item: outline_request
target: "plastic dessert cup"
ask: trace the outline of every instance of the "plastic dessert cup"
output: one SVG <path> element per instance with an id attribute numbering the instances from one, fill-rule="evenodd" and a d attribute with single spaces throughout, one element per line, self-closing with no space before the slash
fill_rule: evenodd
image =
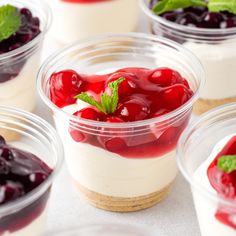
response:
<path id="1" fill-rule="evenodd" d="M 56 41 L 63 45 L 88 37 L 89 37 L 104 33 L 123 33 L 128 32 L 135 31 L 138 23 L 138 0 L 75 0 L 50 0 L 49 3 L 53 11 L 53 17 L 52 34 Z"/>
<path id="2" fill-rule="evenodd" d="M 32 40 L 20 47 L 11 51 L 4 53 L 0 54 L 0 105 L 12 106 L 23 109 L 27 111 L 34 111 L 36 103 L 36 98 L 35 81 L 36 75 L 40 65 L 40 57 L 43 41 L 46 33 L 50 25 L 51 19 L 50 11 L 48 7 L 43 1 L 31 0 L 26 1 L 14 0 L 1 0 L 0 6 L 10 4 L 18 8 L 25 8 L 29 9 L 32 13 L 34 17 L 38 17 L 40 21 L 40 28 L 41 32 Z"/>
<path id="3" fill-rule="evenodd" d="M 228 103 L 236 101 L 236 92 L 234 88 L 236 86 L 235 77 L 236 69 L 234 65 L 236 58 L 236 27 L 220 29 L 214 29 L 200 28 L 181 25 L 167 20 L 160 16 L 154 14 L 149 7 L 150 0 L 140 0 L 140 6 L 147 17 L 150 25 L 149 31 L 156 35 L 160 35 L 180 43 L 194 53 L 200 60 L 206 73 L 206 83 L 198 101 L 196 103 L 194 107 L 194 113 L 200 114 L 212 108 Z"/>
<path id="4" fill-rule="evenodd" d="M 4 130 L 20 138 L 16 141 L 12 142 L 6 142 L 10 145 L 16 148 L 27 151 L 35 155 L 52 169 L 51 174 L 37 187 L 28 193 L 14 200 L 5 203 L 0 206 L 0 235 L 19 236 L 36 236 L 41 235 L 45 228 L 48 204 L 48 200 L 52 183 L 62 164 L 63 151 L 61 142 L 58 136 L 52 127 L 40 118 L 32 114 L 13 108 L 0 106 L 0 135 L 4 136 Z M 27 162 L 26 163 L 26 167 L 28 167 Z"/>
<path id="5" fill-rule="evenodd" d="M 179 137 L 189 120 L 194 102 L 197 98 L 204 79 L 204 74 L 201 66 L 197 59 L 188 51 L 177 44 L 168 40 L 149 35 L 132 33 L 120 35 L 106 35 L 74 44 L 48 58 L 39 72 L 37 84 L 40 95 L 43 100 L 52 111 L 57 130 L 63 140 L 67 164 L 71 175 L 82 195 L 91 205 L 107 210 L 124 212 L 140 210 L 154 205 L 165 198 L 170 191 L 177 173 L 175 157 L 175 147 Z M 128 67 L 158 68 L 163 66 L 167 66 L 180 72 L 188 81 L 194 93 L 188 102 L 174 111 L 160 117 L 141 121 L 116 123 L 98 122 L 79 118 L 71 115 L 63 109 L 59 108 L 51 102 L 49 91 L 50 87 L 49 80 L 51 73 L 65 69 L 73 69 L 83 74 L 101 74 L 121 68 Z M 103 147 L 83 142 L 75 142 L 69 132 L 71 128 L 90 136 L 95 139 L 115 142 L 117 148 L 108 150 Z M 123 146 L 121 140 L 125 140 L 128 146 Z"/>
<path id="6" fill-rule="evenodd" d="M 46 233 L 45 236 L 97 236 L 147 236 L 155 236 L 154 231 L 148 230 L 146 228 L 134 226 L 134 225 L 113 224 L 98 224 L 94 225 L 89 225 L 83 226 L 79 228 L 71 228 L 64 231 L 62 231 Z"/>
<path id="7" fill-rule="evenodd" d="M 220 196 L 211 186 L 208 181 L 206 168 L 210 165 L 207 165 L 203 173 L 200 168 L 208 158 L 214 149 L 218 152 L 214 152 L 214 158 L 221 151 L 225 144 L 225 143 L 219 146 L 219 141 L 221 141 L 228 136 L 236 133 L 236 104 L 228 104 L 208 112 L 186 129 L 180 139 L 177 150 L 177 159 L 180 170 L 191 186 L 196 210 L 201 230 L 202 236 L 206 236 L 210 235 L 219 236 L 223 235 L 232 236 L 236 233 L 235 223 L 236 209 L 236 202 Z"/>

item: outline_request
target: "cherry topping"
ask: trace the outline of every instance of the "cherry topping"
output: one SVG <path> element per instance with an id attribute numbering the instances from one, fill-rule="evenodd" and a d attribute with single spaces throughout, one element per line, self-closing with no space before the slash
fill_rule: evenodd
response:
<path id="1" fill-rule="evenodd" d="M 117 109 L 116 114 L 126 121 L 135 121 L 142 120 L 148 117 L 149 113 L 150 113 L 150 109 L 148 105 L 147 104 L 149 103 L 142 98 L 137 96 L 138 97 L 132 97 L 126 101 L 120 104 Z"/>
<path id="2" fill-rule="evenodd" d="M 118 91 L 119 97 L 120 98 L 127 96 L 126 97 L 131 94 L 134 93 L 137 86 L 134 81 L 138 79 L 137 78 L 134 74 L 125 72 L 117 72 L 110 75 L 105 83 L 105 91 L 108 91 L 108 95 L 109 94 L 111 93 L 109 92 L 110 88 L 108 86 L 109 83 L 117 80 L 122 77 L 126 79 L 119 85 Z"/>
<path id="3" fill-rule="evenodd" d="M 92 107 L 88 107 L 88 108 L 81 109 L 81 110 L 74 113 L 73 115 L 79 118 L 87 119 L 97 121 L 101 121 L 103 118 L 104 114 L 103 114 L 96 109 Z M 77 124 L 73 121 L 71 125 L 70 126 L 69 131 L 72 138 L 77 142 L 86 142 L 90 137 L 90 135 L 85 132 L 82 132 L 81 129 L 81 125 Z"/>
<path id="4" fill-rule="evenodd" d="M 75 103 L 76 99 L 75 96 L 79 94 L 82 90 L 84 86 L 84 82 L 81 76 L 78 75 L 75 71 L 71 70 L 65 70 L 67 71 L 62 71 L 57 73 L 53 73 L 50 79 L 50 95 L 52 102 L 56 104 L 57 106 L 61 107 Z"/>
<path id="5" fill-rule="evenodd" d="M 177 83 L 181 83 L 183 79 L 182 78 L 180 74 L 176 71 L 172 70 L 168 68 L 159 68 L 155 70 L 154 70 L 152 74 L 149 77 L 149 81 L 162 87 L 166 87 Z"/>
<path id="6" fill-rule="evenodd" d="M 165 67 L 156 69 L 138 68 L 124 68 L 109 74 L 101 75 L 80 75 L 71 70 L 58 72 L 59 77 L 58 82 L 55 78 L 55 72 L 50 79 L 50 86 L 51 98 L 54 103 L 60 107 L 72 104 L 79 104 L 80 100 L 75 101 L 74 96 L 81 92 L 87 93 L 88 96 L 83 98 L 84 103 L 88 99 L 90 104 L 95 103 L 97 108 L 89 106 L 72 114 L 77 117 L 77 120 L 70 121 L 69 132 L 73 140 L 77 142 L 85 142 L 90 144 L 119 154 L 126 157 L 152 157 L 163 154 L 173 149 L 182 131 L 188 122 L 189 116 L 186 116 L 181 124 L 174 127 L 166 126 L 162 129 L 155 125 L 148 127 L 151 131 L 144 135 L 131 136 L 134 129 L 130 130 L 128 136 L 123 135 L 125 131 L 121 128 L 105 127 L 98 127 L 95 131 L 99 134 L 93 134 L 87 131 L 91 128 L 89 124 L 84 124 L 79 120 L 82 119 L 111 123 L 118 123 L 138 121 L 157 117 L 165 114 L 179 107 L 189 100 L 193 94 L 187 81 L 176 71 Z M 108 84 L 121 78 L 126 78 L 117 86 L 118 96 L 111 96 L 111 91 Z M 79 83 L 72 83 L 69 81 L 73 75 L 78 79 Z M 115 109 L 106 109 L 106 105 L 110 108 L 111 104 L 117 105 Z M 101 104 L 103 113 L 98 110 Z M 100 99 L 103 93 L 103 101 Z M 103 92 L 107 92 L 105 96 Z M 115 103 L 112 102 L 114 98 Z"/>
<path id="7" fill-rule="evenodd" d="M 236 136 L 233 136 L 223 148 L 217 155 L 216 157 L 210 165 L 207 170 L 207 174 L 209 179 L 209 181 L 213 188 L 215 189 L 219 196 L 231 200 L 236 200 L 236 170 L 232 171 L 231 173 L 227 173 L 219 169 L 217 165 L 218 161 L 219 158 L 224 155 L 235 155 L 236 153 Z M 226 206 L 220 205 L 215 215 L 218 220 L 224 224 L 228 225 L 236 230 L 236 223 L 234 219 L 235 219 L 236 215 L 236 211 Z"/>
<path id="8" fill-rule="evenodd" d="M 172 110 L 177 108 L 184 104 L 185 102 L 189 100 L 192 95 L 192 92 L 182 84 L 176 84 L 178 85 L 173 85 L 163 90 L 162 95 L 161 95 L 166 108 Z"/>

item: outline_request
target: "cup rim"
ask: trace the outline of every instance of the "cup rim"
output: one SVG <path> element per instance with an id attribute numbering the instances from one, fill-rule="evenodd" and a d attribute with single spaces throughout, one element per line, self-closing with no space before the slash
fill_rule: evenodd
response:
<path id="1" fill-rule="evenodd" d="M 196 189 L 204 195 L 204 196 L 213 200 L 232 207 L 235 208 L 235 206 L 236 200 L 229 200 L 222 197 L 209 191 L 208 189 L 196 181 L 188 172 L 185 167 L 184 162 L 182 157 L 184 156 L 184 152 L 182 147 L 186 145 L 185 143 L 188 137 L 194 133 L 195 133 L 195 127 L 198 127 L 198 125 L 207 120 L 218 116 L 222 114 L 226 111 L 236 110 L 236 103 L 230 103 L 218 107 L 211 110 L 201 115 L 200 115 L 198 119 L 189 124 L 183 132 L 179 139 L 176 150 L 176 154 L 177 164 L 181 173 L 188 182 L 190 186 Z"/>
<path id="2" fill-rule="evenodd" d="M 0 55 L 0 60 L 5 60 L 19 55 L 34 47 L 38 42 L 40 42 L 48 31 L 51 25 L 52 21 L 52 13 L 51 9 L 47 3 L 43 0 L 38 1 L 36 0 L 28 0 L 28 2 L 24 2 L 26 8 L 29 4 L 33 4 L 32 3 L 38 7 L 40 7 L 43 11 L 45 15 L 45 26 L 43 30 L 32 40 L 20 47 L 9 52 L 4 53 Z M 19 2 L 22 3 L 18 0 L 12 0 L 13 2 L 13 6 L 15 2 Z"/>
<path id="3" fill-rule="evenodd" d="M 89 38 L 75 42 L 62 49 L 55 52 L 44 61 L 40 68 L 38 72 L 37 79 L 37 90 L 41 98 L 48 107 L 52 110 L 71 120 L 72 121 L 79 122 L 84 125 L 88 125 L 93 127 L 114 128 L 124 128 L 139 127 L 156 123 L 162 122 L 174 118 L 190 109 L 195 101 L 198 99 L 200 91 L 204 85 L 205 79 L 205 73 L 202 65 L 197 57 L 189 50 L 185 48 L 181 45 L 177 43 L 166 38 L 147 34 L 134 32 L 136 33 L 110 34 L 104 34 L 91 38 Z M 133 38 L 137 40 L 150 40 L 153 42 L 166 45 L 169 47 L 176 49 L 183 54 L 187 55 L 194 63 L 197 69 L 199 85 L 195 93 L 188 101 L 178 108 L 168 113 L 155 118 L 139 121 L 128 122 L 120 123 L 112 123 L 97 121 L 92 121 L 85 119 L 76 117 L 64 111 L 55 105 L 46 95 L 42 87 L 42 82 L 44 71 L 47 67 L 50 61 L 52 61 L 60 55 L 64 54 L 68 51 L 70 51 L 74 48 L 83 48 L 87 45 L 93 45 L 105 39 L 113 38 L 120 39 L 124 37 L 129 37 Z"/>
<path id="4" fill-rule="evenodd" d="M 236 27 L 221 29 L 211 29 L 194 27 L 190 27 L 185 25 L 181 25 L 174 22 L 169 21 L 160 16 L 157 15 L 152 12 L 151 10 L 145 3 L 146 0 L 139 0 L 139 5 L 143 12 L 153 20 L 167 26 L 172 29 L 173 29 L 176 31 L 182 31 L 186 32 L 186 35 L 190 33 L 191 34 L 206 34 L 208 39 L 210 35 L 212 37 L 221 35 L 222 36 L 225 34 L 229 35 L 230 34 L 236 34 Z"/>
<path id="5" fill-rule="evenodd" d="M 54 128 L 47 122 L 38 116 L 29 112 L 13 107 L 7 106 L 0 106 L 0 112 L 5 112 L 10 114 L 19 115 L 25 119 L 30 120 L 31 122 L 40 124 L 40 126 L 46 128 L 49 132 L 51 137 L 55 140 L 57 153 L 57 158 L 55 162 L 55 166 L 52 169 L 52 171 L 45 181 L 28 193 L 21 197 L 11 202 L 11 201 L 0 206 L 0 216 L 8 215 L 8 214 L 16 212 L 21 209 L 30 204 L 40 197 L 45 190 L 48 189 L 55 177 L 58 173 L 63 163 L 63 159 L 64 153 L 63 146 L 62 142 Z"/>

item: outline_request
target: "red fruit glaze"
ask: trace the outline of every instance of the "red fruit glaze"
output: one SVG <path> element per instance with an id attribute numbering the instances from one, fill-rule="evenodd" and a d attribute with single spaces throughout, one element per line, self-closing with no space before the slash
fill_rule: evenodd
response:
<path id="1" fill-rule="evenodd" d="M 84 82 L 82 78 L 76 72 L 72 70 L 68 70 L 66 71 L 62 71 L 57 73 L 53 73 L 51 77 L 50 78 L 50 96 L 53 103 L 59 107 L 62 107 L 76 102 L 76 99 L 73 97 L 75 96 L 82 91 L 83 85 L 84 87 Z"/>
<path id="2" fill-rule="evenodd" d="M 192 97 L 193 93 L 189 86 L 187 81 L 176 71 L 166 68 L 161 68 L 152 70 L 145 68 L 123 68 L 109 74 L 101 75 L 79 75 L 75 72 L 70 70 L 53 74 L 50 80 L 50 91 L 51 99 L 57 106 L 61 107 L 76 103 L 74 96 L 82 91 L 87 93 L 100 103 L 100 95 L 105 92 L 111 96 L 111 91 L 108 84 L 122 77 L 126 79 L 120 83 L 118 90 L 119 98 L 116 111 L 112 114 L 102 114 L 91 108 L 86 108 L 79 111 L 74 114 L 80 118 L 112 123 L 129 122 L 138 121 L 157 117 L 167 113 L 181 106 L 185 103 Z M 121 130 L 120 134 L 113 134 L 112 130 L 103 128 L 97 132 L 102 135 L 88 135 L 82 124 L 71 122 L 69 131 L 73 139 L 77 142 L 86 142 L 90 144 L 119 154 L 122 156 L 131 158 L 160 156 L 175 148 L 178 138 L 188 122 L 190 114 L 189 112 L 177 125 L 175 122 L 174 127 L 169 127 L 161 130 L 157 127 L 150 127 L 150 132 L 143 135 L 138 135 L 132 138 L 132 131 L 129 131 L 129 136 L 128 138 L 121 134 L 126 131 Z M 69 82 L 70 78 L 75 78 L 75 83 Z"/>
<path id="3" fill-rule="evenodd" d="M 218 195 L 224 198 L 231 200 L 236 200 L 236 171 L 229 173 L 220 170 L 217 166 L 218 160 L 221 156 L 226 155 L 235 155 L 236 153 L 236 136 L 233 136 L 228 142 L 216 157 L 213 162 L 212 162 L 208 168 L 207 173 L 210 183 L 215 190 L 217 191 Z M 223 206 L 219 206 L 217 211 L 215 215 L 218 220 L 224 224 L 228 225 L 236 230 L 236 224 L 235 220 L 236 216 L 236 210 L 234 209 L 230 209 L 227 207 Z"/>
<path id="4" fill-rule="evenodd" d="M 92 107 L 88 107 L 88 108 L 81 109 L 81 110 L 74 113 L 73 115 L 78 117 L 79 118 L 88 119 L 96 121 L 98 121 L 102 120 L 103 114 L 96 109 Z M 80 127 L 80 125 L 74 122 L 72 122 L 69 128 L 69 131 L 72 138 L 77 142 L 86 142 L 90 137 L 90 135 L 84 132 L 83 132 L 79 129 Z"/>

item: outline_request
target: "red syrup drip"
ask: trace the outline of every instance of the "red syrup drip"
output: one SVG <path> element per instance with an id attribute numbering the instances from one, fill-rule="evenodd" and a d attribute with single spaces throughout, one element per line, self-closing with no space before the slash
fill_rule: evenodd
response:
<path id="1" fill-rule="evenodd" d="M 214 189 L 215 189 L 219 196 L 226 199 L 227 200 L 236 200 L 236 171 L 230 172 L 232 173 L 227 173 L 220 170 L 217 166 L 218 160 L 221 156 L 226 155 L 235 155 L 236 153 L 236 136 L 233 136 L 228 142 L 210 165 L 208 168 L 207 173 L 210 183 Z M 215 216 L 219 221 L 228 226 L 231 227 L 236 230 L 236 207 L 233 209 L 229 207 L 223 205 L 219 205 Z"/>
<path id="2" fill-rule="evenodd" d="M 60 108 L 76 103 L 74 96 L 82 92 L 86 92 L 99 101 L 101 94 L 105 91 L 109 94 L 110 90 L 107 84 L 122 77 L 126 78 L 118 87 L 119 99 L 117 110 L 112 114 L 105 114 L 90 106 L 74 113 L 78 118 L 82 118 L 97 121 L 116 123 L 119 122 L 130 122 L 144 120 L 160 116 L 176 109 L 184 104 L 192 97 L 193 93 L 189 86 L 187 81 L 176 71 L 166 68 L 160 68 L 152 70 L 144 68 L 124 68 L 109 74 L 103 75 L 88 75 L 78 74 L 72 70 L 61 71 L 53 74 L 50 79 L 50 97 L 53 103 Z M 181 118 L 171 126 L 163 128 L 161 131 L 155 127 L 155 125 L 148 127 L 149 131 L 144 135 L 137 135 L 135 134 L 131 137 L 119 137 L 117 134 L 112 137 L 104 135 L 109 129 L 99 131 L 102 135 L 93 135 L 83 132 L 83 127 L 76 129 L 76 124 L 72 123 L 69 131 L 73 139 L 77 142 L 82 142 L 90 144 L 118 154 L 124 157 L 131 158 L 143 158 L 160 156 L 174 149 L 179 137 L 189 120 L 190 116 L 190 112 Z"/>

